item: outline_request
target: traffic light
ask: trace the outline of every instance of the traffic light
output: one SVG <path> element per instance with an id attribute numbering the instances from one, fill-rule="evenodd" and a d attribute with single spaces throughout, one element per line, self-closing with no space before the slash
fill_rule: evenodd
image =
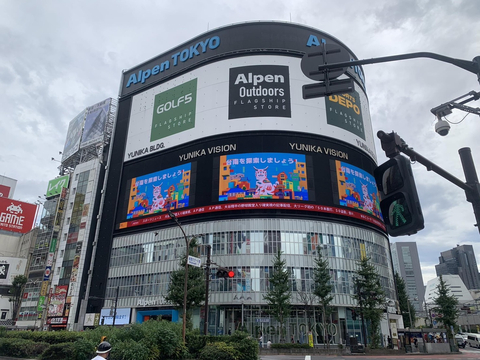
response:
<path id="1" fill-rule="evenodd" d="M 357 315 L 355 310 L 353 309 L 351 310 L 352 320 L 356 320 L 357 319 Z"/>
<path id="2" fill-rule="evenodd" d="M 381 200 L 380 205 L 386 226 L 388 234 L 394 236 L 411 235 L 424 228 L 424 220 L 409 159 L 401 155 L 397 155 L 375 169 L 374 174 Z"/>
<path id="3" fill-rule="evenodd" d="M 216 274 L 217 278 L 223 278 L 221 277 L 228 279 L 228 278 L 232 278 L 235 276 L 235 272 L 232 270 L 226 268 L 220 267 L 218 267 Z"/>

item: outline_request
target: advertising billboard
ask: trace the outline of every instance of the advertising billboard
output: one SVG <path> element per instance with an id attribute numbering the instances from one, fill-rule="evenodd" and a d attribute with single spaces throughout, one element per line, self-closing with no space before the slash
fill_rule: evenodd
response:
<path id="1" fill-rule="evenodd" d="M 363 211 L 380 219 L 383 221 L 383 217 L 380 208 L 380 200 L 378 190 L 374 176 L 359 168 L 345 162 L 336 160 L 334 164 L 336 170 L 337 180 L 337 188 L 333 190 L 335 194 L 338 190 L 338 204 L 345 207 L 352 208 Z"/>
<path id="2" fill-rule="evenodd" d="M 271 153 L 249 153 L 245 154 L 224 155 L 220 157 L 220 174 L 219 201 L 262 199 L 278 199 L 301 200 L 309 200 L 308 195 L 308 188 L 307 173 L 305 155 L 297 154 Z"/>
<path id="3" fill-rule="evenodd" d="M 273 133 L 266 131 L 223 135 L 170 151 L 136 162 L 128 163 L 124 170 L 117 213 L 116 229 L 121 230 L 171 219 L 165 210 L 168 206 L 180 217 L 189 216 L 200 216 L 215 212 L 218 218 L 223 213 L 248 210 L 258 212 L 272 211 L 303 213 L 308 212 L 358 220 L 370 223 L 384 231 L 383 219 L 379 209 L 379 199 L 373 173 L 376 166 L 373 160 L 357 148 L 326 137 L 286 132 Z"/>
<path id="4" fill-rule="evenodd" d="M 13 198 L 17 180 L 4 176 L 0 175 L 0 197 Z"/>
<path id="5" fill-rule="evenodd" d="M 117 308 L 116 311 L 115 321 L 115 325 L 127 325 L 130 323 L 130 319 L 131 309 L 129 308 Z M 100 315 L 100 321 L 102 325 L 113 325 L 113 314 L 111 314 L 112 310 L 109 308 L 107 309 L 102 309 Z"/>
<path id="6" fill-rule="evenodd" d="M 84 123 L 85 118 L 86 110 L 82 110 L 82 112 L 76 116 L 73 120 L 70 121 L 67 133 L 66 141 L 64 147 L 62 155 L 62 161 L 67 159 L 79 150 L 80 142 L 81 140 Z"/>
<path id="7" fill-rule="evenodd" d="M 83 148 L 93 144 L 100 143 L 104 140 L 104 133 L 105 127 L 109 114 L 110 109 L 111 99 L 109 98 L 86 109 L 85 123 L 82 137 L 81 139 L 80 148 Z"/>
<path id="8" fill-rule="evenodd" d="M 37 205 L 9 199 L 2 197 L 0 199 L 0 230 L 22 233 L 23 234 L 28 232 L 32 229 L 35 218 L 37 207 Z"/>
<path id="9" fill-rule="evenodd" d="M 211 136 L 249 131 L 285 131 L 315 134 L 341 140 L 357 148 L 376 160 L 374 138 L 368 106 L 368 98 L 360 85 L 356 84 L 353 93 L 334 95 L 325 98 L 303 99 L 302 86 L 312 82 L 301 70 L 301 58 L 273 55 L 257 55 L 250 56 L 230 58 L 206 65 L 133 96 L 124 158 L 125 162 L 134 160 L 170 149 L 176 146 Z"/>
<path id="10" fill-rule="evenodd" d="M 24 275 L 26 267 L 27 260 L 22 258 L 8 257 L 0 257 L 0 285 L 11 285 L 14 278 L 18 275 Z"/>
<path id="11" fill-rule="evenodd" d="M 63 316 L 66 297 L 67 295 L 68 285 L 64 285 L 60 286 L 56 286 L 55 291 L 51 296 L 49 305 L 48 310 L 48 317 L 59 317 Z"/>
<path id="12" fill-rule="evenodd" d="M 69 182 L 69 174 L 62 176 L 49 181 L 47 188 L 46 195 L 47 198 L 61 194 L 63 188 L 68 188 Z"/>
<path id="13" fill-rule="evenodd" d="M 151 173 L 131 179 L 130 183 L 127 219 L 131 219 L 145 216 L 166 211 L 168 207 L 174 209 L 189 206 L 191 164 L 187 163 L 179 166 Z"/>

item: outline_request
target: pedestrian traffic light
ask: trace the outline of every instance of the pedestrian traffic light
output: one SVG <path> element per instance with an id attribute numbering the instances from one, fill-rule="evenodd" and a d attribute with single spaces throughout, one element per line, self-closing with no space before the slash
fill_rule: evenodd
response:
<path id="1" fill-rule="evenodd" d="M 218 267 L 217 272 L 216 274 L 217 278 L 223 278 L 221 277 L 228 279 L 228 278 L 232 278 L 235 276 L 235 272 L 232 270 L 226 268 L 220 267 Z"/>
<path id="2" fill-rule="evenodd" d="M 380 205 L 386 226 L 388 234 L 394 236 L 411 235 L 424 228 L 424 220 L 409 159 L 401 155 L 397 155 L 375 169 L 374 173 L 381 200 Z"/>

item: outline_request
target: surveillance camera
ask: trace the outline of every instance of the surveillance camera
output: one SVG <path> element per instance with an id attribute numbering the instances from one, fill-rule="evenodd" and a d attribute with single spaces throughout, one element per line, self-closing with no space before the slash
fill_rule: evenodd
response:
<path id="1" fill-rule="evenodd" d="M 442 136 L 446 136 L 449 132 L 450 128 L 450 126 L 448 122 L 444 120 L 438 120 L 435 125 L 435 130 L 438 134 Z"/>

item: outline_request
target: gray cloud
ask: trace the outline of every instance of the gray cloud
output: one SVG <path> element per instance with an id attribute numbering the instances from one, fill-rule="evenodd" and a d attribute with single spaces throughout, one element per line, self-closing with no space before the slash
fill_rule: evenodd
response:
<path id="1" fill-rule="evenodd" d="M 293 21 L 325 31 L 343 42 L 360 58 L 367 58 L 422 51 L 427 51 L 469 60 L 479 55 L 480 9 L 476 1 L 374 0 L 368 2 L 346 1 L 247 1 L 238 2 L 212 1 L 205 3 L 186 0 L 172 4 L 142 0 L 133 2 L 124 0 L 112 1 L 55 2 L 47 0 L 40 2 L 3 2 L 1 8 L 5 16 L 0 19 L 0 82 L 6 90 L 0 101 L 0 168 L 3 175 L 18 179 L 16 197 L 26 201 L 35 201 L 38 195 L 44 194 L 48 181 L 57 175 L 57 163 L 50 160 L 62 151 L 69 122 L 84 108 L 107 98 L 117 96 L 122 70 L 130 68 L 190 39 L 207 30 L 238 22 L 262 20 Z M 471 115 L 461 124 L 452 126 L 451 133 L 443 139 L 433 131 L 434 118 L 429 109 L 479 87 L 476 76 L 454 66 L 429 59 L 416 59 L 364 66 L 372 120 L 374 130 L 397 131 L 412 148 L 461 179 L 463 175 L 457 151 L 460 147 L 470 146 L 477 165 L 480 157 L 480 143 L 477 139 L 480 128 L 479 119 Z M 417 241 L 423 266 L 429 270 L 438 260 L 439 252 L 461 243 L 478 244 L 478 231 L 472 225 L 472 209 L 461 190 L 417 164 L 413 167 L 425 214 L 426 228 L 414 236 L 395 239 L 391 241 Z M 383 162 L 385 157 L 377 140 L 378 161 Z M 464 114 L 456 110 L 448 119 L 459 120 Z"/>

